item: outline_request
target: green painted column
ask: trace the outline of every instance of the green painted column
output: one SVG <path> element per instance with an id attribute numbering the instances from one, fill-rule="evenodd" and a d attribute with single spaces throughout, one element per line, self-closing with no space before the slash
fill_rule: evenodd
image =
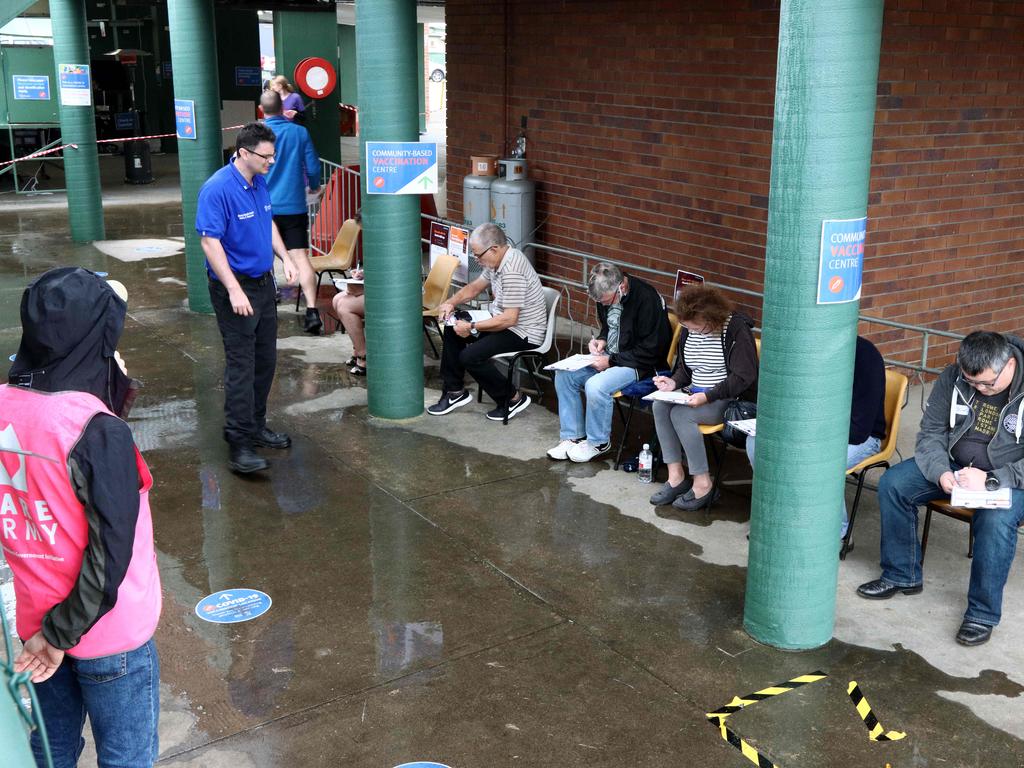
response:
<path id="1" fill-rule="evenodd" d="M 208 291 L 204 256 L 195 226 L 198 193 L 204 182 L 223 165 L 219 85 L 217 76 L 216 35 L 212 0 L 174 0 L 168 4 L 174 97 L 195 102 L 196 140 L 178 139 L 178 154 L 181 184 L 183 233 L 185 238 L 189 308 L 194 312 L 213 313 Z"/>
<path id="2" fill-rule="evenodd" d="M 362 215 L 365 279 L 369 413 L 394 420 L 421 415 L 424 403 L 420 218 L 419 195 L 366 195 L 364 178 Z M 363 165 L 365 165 L 365 141 L 397 141 L 414 142 L 418 140 L 417 30 L 415 0 L 377 0 L 356 4 L 357 75 L 360 98 L 360 128 Z"/>
<path id="3" fill-rule="evenodd" d="M 94 109 L 90 90 L 87 105 L 64 104 L 60 94 L 60 69 L 63 64 L 91 65 L 86 29 L 85 0 L 52 0 L 50 10 L 54 42 L 53 51 L 58 80 L 54 85 L 58 99 L 62 139 L 65 144 L 76 144 L 78 149 L 68 147 L 63 154 L 71 238 L 75 242 L 88 242 L 105 238 L 96 136 Z"/>
<path id="4" fill-rule="evenodd" d="M 823 219 L 854 219 L 866 215 L 882 21 L 883 0 L 784 0 L 781 7 L 768 224 L 762 354 L 760 369 L 757 447 L 744 623 L 753 639 L 782 649 L 816 648 L 831 639 L 834 622 L 840 526 L 850 409 L 852 373 L 859 303 L 816 305 L 819 251 Z"/>

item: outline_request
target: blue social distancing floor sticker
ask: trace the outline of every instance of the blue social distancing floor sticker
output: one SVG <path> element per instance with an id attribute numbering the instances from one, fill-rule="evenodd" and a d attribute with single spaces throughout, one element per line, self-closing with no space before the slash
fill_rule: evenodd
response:
<path id="1" fill-rule="evenodd" d="M 240 588 L 223 590 L 208 596 L 199 601 L 195 608 L 196 615 L 208 622 L 225 624 L 244 622 L 261 616 L 271 608 L 272 600 L 267 594 L 258 590 Z"/>
<path id="2" fill-rule="evenodd" d="M 448 766 L 440 763 L 425 761 L 419 761 L 417 762 L 407 763 L 394 767 L 397 768 L 451 768 Z"/>

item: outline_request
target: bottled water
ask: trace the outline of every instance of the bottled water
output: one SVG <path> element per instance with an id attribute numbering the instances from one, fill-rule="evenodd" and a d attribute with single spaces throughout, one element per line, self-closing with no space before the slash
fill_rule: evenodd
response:
<path id="1" fill-rule="evenodd" d="M 653 455 L 648 444 L 644 444 L 642 450 L 639 455 L 638 462 L 638 472 L 640 483 L 651 483 L 653 474 Z"/>

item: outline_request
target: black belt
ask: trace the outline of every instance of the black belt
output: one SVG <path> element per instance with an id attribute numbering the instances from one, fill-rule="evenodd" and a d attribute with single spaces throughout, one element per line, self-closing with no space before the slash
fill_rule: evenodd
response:
<path id="1" fill-rule="evenodd" d="M 256 286 L 262 286 L 273 280 L 273 273 L 269 271 L 259 276 L 254 277 L 232 271 L 232 273 L 240 284 Z M 211 281 L 216 282 L 221 281 L 211 277 Z"/>

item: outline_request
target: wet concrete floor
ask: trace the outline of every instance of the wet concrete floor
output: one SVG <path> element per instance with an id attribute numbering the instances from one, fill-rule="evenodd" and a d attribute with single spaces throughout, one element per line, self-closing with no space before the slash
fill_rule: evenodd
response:
<path id="1" fill-rule="evenodd" d="M 934 521 L 923 596 L 874 605 L 853 595 L 855 585 L 877 575 L 877 507 L 871 493 L 862 507 L 857 548 L 841 567 L 835 640 L 819 650 L 790 654 L 756 644 L 742 629 L 749 485 L 731 485 L 712 513 L 670 515 L 646 503 L 651 488 L 604 462 L 580 465 L 549 462 L 543 451 L 557 440 L 557 417 L 545 407 L 532 407 L 506 427 L 483 419 L 486 402 L 438 419 L 426 416 L 397 425 L 368 416 L 364 381 L 346 373 L 347 336 L 303 337 L 293 306 L 282 302 L 278 374 L 271 400 L 272 426 L 294 436 L 291 450 L 268 453 L 273 469 L 261 478 L 238 478 L 227 471 L 221 435 L 221 348 L 214 320 L 186 312 L 183 256 L 143 250 L 137 261 L 117 258 L 137 246 L 71 244 L 62 210 L 0 210 L 0 350 L 7 356 L 18 347 L 18 300 L 25 283 L 51 266 L 75 264 L 109 272 L 129 286 L 130 314 L 121 349 L 131 373 L 146 383 L 130 422 L 156 478 L 152 499 L 165 605 L 157 639 L 162 661 L 161 764 L 177 766 L 391 766 L 427 759 L 453 766 L 743 766 L 748 762 L 703 716 L 733 698 L 817 669 L 829 677 L 737 714 L 728 725 L 780 766 L 1024 766 L 1024 650 L 1020 647 L 1024 582 L 1017 568 L 1007 590 L 1004 622 L 988 646 L 966 650 L 952 642 L 966 592 L 965 527 L 954 521 Z M 266 591 L 274 601 L 268 614 L 247 623 L 215 626 L 195 617 L 196 601 L 215 591 L 245 587 Z M 143 205 L 106 210 L 110 241 L 180 237 L 180 209 Z M 884 727 L 908 733 L 902 742 L 872 742 L 845 692 L 856 679 Z M 728 456 L 730 479 L 750 478 L 742 454 Z M 437 363 L 425 355 L 430 400 L 437 397 Z"/>

